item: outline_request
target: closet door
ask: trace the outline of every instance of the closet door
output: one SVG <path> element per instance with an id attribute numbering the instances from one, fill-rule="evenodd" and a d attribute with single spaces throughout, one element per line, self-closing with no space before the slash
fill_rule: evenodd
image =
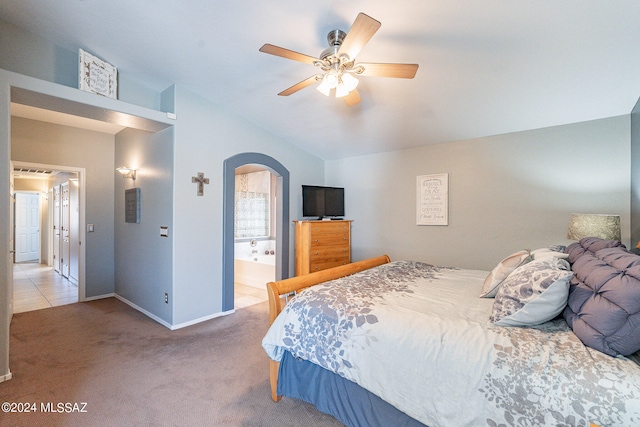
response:
<path id="1" fill-rule="evenodd" d="M 60 258 L 61 240 L 61 236 L 60 232 L 61 228 L 61 185 L 56 185 L 53 189 L 53 266 L 55 271 L 59 273 L 61 272 Z"/>
<path id="2" fill-rule="evenodd" d="M 79 260 L 80 247 L 79 224 L 79 190 L 77 182 L 72 181 L 69 186 L 69 227 L 70 245 L 69 268 L 69 278 L 72 283 L 78 284 Z"/>
<path id="3" fill-rule="evenodd" d="M 15 209 L 14 186 L 14 174 L 13 176 L 14 165 L 12 161 L 10 161 L 10 177 L 9 181 L 10 187 L 10 191 L 9 195 L 10 200 L 9 219 L 10 230 L 9 235 L 9 258 L 6 263 L 8 274 L 7 295 L 11 296 L 8 298 L 9 306 L 9 321 L 11 321 L 13 314 L 13 308 L 14 304 L 13 299 L 13 264 L 15 261 L 15 242 L 14 240 L 15 236 L 14 232 L 15 220 Z"/>
<path id="4" fill-rule="evenodd" d="M 69 278 L 70 268 L 69 260 L 70 258 L 70 235 L 69 231 L 70 215 L 69 182 L 61 184 L 61 203 L 62 207 L 61 212 L 61 252 L 60 257 L 61 273 L 65 278 Z"/>

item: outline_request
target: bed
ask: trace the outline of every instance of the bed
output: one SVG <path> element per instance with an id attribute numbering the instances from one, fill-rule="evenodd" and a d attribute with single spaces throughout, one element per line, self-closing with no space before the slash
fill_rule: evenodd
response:
<path id="1" fill-rule="evenodd" d="M 414 261 L 393 261 L 383 256 L 307 275 L 268 284 L 271 325 L 262 343 L 270 359 L 272 400 L 287 396 L 307 401 L 349 426 L 566 426 L 640 426 L 640 369 L 637 352 L 640 348 L 640 259 L 617 242 L 588 238 L 566 248 L 553 247 L 519 251 L 503 259 L 491 272 L 438 266 Z"/>

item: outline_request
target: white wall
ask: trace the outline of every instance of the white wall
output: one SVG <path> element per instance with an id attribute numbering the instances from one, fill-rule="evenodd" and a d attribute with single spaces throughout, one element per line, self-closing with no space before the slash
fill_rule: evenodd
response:
<path id="1" fill-rule="evenodd" d="M 622 222 L 622 240 L 628 245 L 630 237 L 630 116 L 613 118 L 471 140 L 435 145 L 326 162 L 326 184 L 346 187 L 346 217 L 354 220 L 352 234 L 353 257 L 357 260 L 385 253 L 393 259 L 414 259 L 436 264 L 489 270 L 503 257 L 517 250 L 567 242 L 566 231 L 571 212 L 620 214 Z M 449 173 L 449 226 L 416 226 L 416 175 Z"/>

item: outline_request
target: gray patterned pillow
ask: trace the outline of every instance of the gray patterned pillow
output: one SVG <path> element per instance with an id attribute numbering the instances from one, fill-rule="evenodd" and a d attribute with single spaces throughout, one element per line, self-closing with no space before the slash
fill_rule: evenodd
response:
<path id="1" fill-rule="evenodd" d="M 484 281 L 480 296 L 482 298 L 494 298 L 504 279 L 526 260 L 530 253 L 529 250 L 522 250 L 510 255 L 498 263 L 498 264 L 489 274 Z"/>
<path id="2" fill-rule="evenodd" d="M 563 259 L 555 258 L 545 258 L 534 260 L 515 269 L 502 283 L 496 295 L 490 321 L 501 326 L 527 326 L 540 324 L 552 319 L 562 312 L 567 303 L 569 287 L 569 281 L 573 275 L 568 262 Z"/>

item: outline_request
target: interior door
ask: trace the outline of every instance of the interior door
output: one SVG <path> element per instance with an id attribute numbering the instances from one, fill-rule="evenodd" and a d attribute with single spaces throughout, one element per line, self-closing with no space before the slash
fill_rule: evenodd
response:
<path id="1" fill-rule="evenodd" d="M 61 184 L 61 207 L 62 205 L 61 214 L 61 244 L 60 257 L 61 273 L 65 278 L 69 278 L 70 266 L 69 262 L 70 254 L 70 236 L 69 232 L 70 216 L 69 207 L 70 209 L 69 190 L 69 182 Z"/>
<path id="2" fill-rule="evenodd" d="M 9 195 L 10 199 L 9 220 L 10 229 L 9 234 L 9 262 L 7 263 L 8 269 L 8 286 L 9 314 L 11 319 L 13 315 L 13 266 L 15 253 L 14 240 L 14 216 L 15 203 L 14 194 L 14 178 L 13 173 L 14 167 L 13 162 L 10 161 L 10 191 Z"/>
<path id="3" fill-rule="evenodd" d="M 60 218 L 61 206 L 60 184 L 53 187 L 53 242 L 52 246 L 53 256 L 53 266 L 55 271 L 59 273 L 61 272 L 60 260 L 61 238 L 60 234 L 61 222 Z"/>
<path id="4" fill-rule="evenodd" d="M 69 189 L 69 232 L 70 240 L 69 269 L 69 279 L 73 284 L 78 284 L 80 243 L 79 226 L 80 217 L 79 216 L 80 209 L 79 202 L 79 192 L 78 181 L 76 180 L 70 182 Z"/>
<path id="5" fill-rule="evenodd" d="M 15 262 L 39 261 L 40 255 L 40 195 L 33 193 L 26 193 L 16 192 L 15 197 Z"/>

